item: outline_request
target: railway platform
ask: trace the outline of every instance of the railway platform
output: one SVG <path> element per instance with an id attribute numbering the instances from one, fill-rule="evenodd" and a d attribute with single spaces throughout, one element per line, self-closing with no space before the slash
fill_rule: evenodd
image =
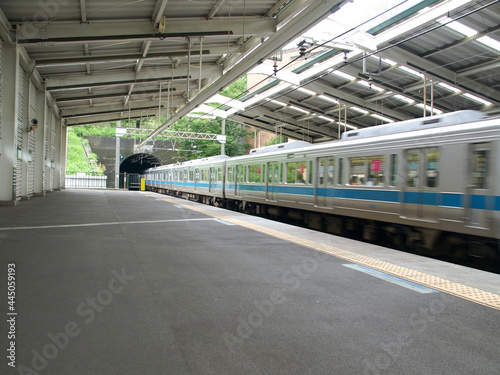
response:
<path id="1" fill-rule="evenodd" d="M 500 275 L 469 268 L 218 208 L 149 192 L 91 190 L 64 190 L 22 203 L 16 207 L 0 207 L 0 260 L 2 280 L 15 277 L 15 305 L 9 304 L 7 282 L 0 291 L 5 319 L 0 328 L 3 353 L 12 354 L 1 362 L 1 374 L 304 374 L 498 374 L 500 370 Z"/>

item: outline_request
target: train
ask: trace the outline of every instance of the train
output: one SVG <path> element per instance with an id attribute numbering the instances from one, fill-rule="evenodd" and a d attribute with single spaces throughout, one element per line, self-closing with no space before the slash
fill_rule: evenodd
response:
<path id="1" fill-rule="evenodd" d="M 338 140 L 314 144 L 303 141 L 296 141 L 253 149 L 248 155 L 233 157 L 222 155 L 152 168 L 143 172 L 147 190 L 163 193 L 225 208 L 268 217 L 289 218 L 311 228 L 346 236 L 358 236 L 365 240 L 375 242 L 381 241 L 397 248 L 410 250 L 421 254 L 455 259 L 480 258 L 499 266 L 500 258 L 500 117 L 490 117 L 478 111 L 465 110 L 450 113 L 348 131 Z"/>

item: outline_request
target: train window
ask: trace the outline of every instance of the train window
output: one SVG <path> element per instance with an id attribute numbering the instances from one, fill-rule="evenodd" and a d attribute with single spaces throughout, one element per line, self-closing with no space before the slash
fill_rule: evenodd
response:
<path id="1" fill-rule="evenodd" d="M 426 183 L 427 187 L 438 187 L 439 163 L 440 155 L 439 150 L 434 149 L 427 151 L 427 158 L 426 179 Z"/>
<path id="2" fill-rule="evenodd" d="M 189 181 L 194 181 L 194 173 L 191 169 L 191 171 L 189 171 Z"/>
<path id="3" fill-rule="evenodd" d="M 308 177 L 308 184 L 312 184 L 313 182 L 313 162 L 311 161 L 309 162 Z"/>
<path id="4" fill-rule="evenodd" d="M 188 171 L 186 170 L 184 170 L 184 181 L 187 181 L 188 179 Z"/>
<path id="5" fill-rule="evenodd" d="M 248 182 L 255 183 L 260 183 L 261 181 L 262 171 L 262 167 L 259 165 L 252 165 L 254 166 L 249 166 L 249 175 Z"/>
<path id="6" fill-rule="evenodd" d="M 308 178 L 307 163 L 305 162 L 298 162 L 297 165 L 297 174 L 296 183 L 302 184 L 306 184 L 306 179 Z"/>
<path id="7" fill-rule="evenodd" d="M 417 151 L 408 151 L 406 156 L 407 162 L 407 186 L 412 187 L 419 187 L 419 173 L 420 157 L 420 153 Z"/>
<path id="8" fill-rule="evenodd" d="M 335 163 L 335 159 L 331 158 L 329 158 L 328 161 L 328 185 L 333 185 L 334 183 L 334 179 Z"/>
<path id="9" fill-rule="evenodd" d="M 472 167 L 472 189 L 487 189 L 488 165 L 488 150 L 473 150 Z"/>
<path id="10" fill-rule="evenodd" d="M 372 156 L 370 157 L 355 157 L 349 159 L 350 163 L 349 184 L 354 185 L 381 186 L 384 184 L 384 172 L 385 156 Z"/>
<path id="11" fill-rule="evenodd" d="M 202 170 L 201 173 L 202 171 L 201 176 L 201 180 L 204 181 L 208 181 L 208 171 L 206 170 Z"/>
<path id="12" fill-rule="evenodd" d="M 233 169 L 232 167 L 228 167 L 227 170 L 227 181 L 229 182 L 233 182 Z"/>
<path id="13" fill-rule="evenodd" d="M 343 158 L 339 158 L 339 171 L 338 180 L 338 184 L 341 185 L 343 184 Z"/>
<path id="14" fill-rule="evenodd" d="M 280 172 L 280 183 L 283 183 L 284 179 L 283 175 L 284 173 L 284 165 L 285 164 L 281 163 Z"/>
<path id="15" fill-rule="evenodd" d="M 218 169 L 218 176 L 217 180 L 218 182 L 222 182 L 222 169 Z"/>
<path id="16" fill-rule="evenodd" d="M 198 181 L 200 180 L 200 174 L 198 169 L 196 169 L 195 172 L 195 180 Z"/>
<path id="17" fill-rule="evenodd" d="M 362 157 L 355 157 L 349 159 L 350 168 L 349 175 L 349 185 L 362 185 L 366 183 L 366 158 Z"/>
<path id="18" fill-rule="evenodd" d="M 397 182 L 398 162 L 398 155 L 396 154 L 392 154 L 391 157 L 391 161 L 390 168 L 391 168 L 390 172 L 391 178 L 390 182 L 390 186 L 397 186 Z"/>
<path id="19" fill-rule="evenodd" d="M 366 185 L 379 186 L 383 186 L 384 184 L 385 160 L 385 156 L 375 156 L 367 158 L 368 174 L 368 180 L 366 181 Z"/>

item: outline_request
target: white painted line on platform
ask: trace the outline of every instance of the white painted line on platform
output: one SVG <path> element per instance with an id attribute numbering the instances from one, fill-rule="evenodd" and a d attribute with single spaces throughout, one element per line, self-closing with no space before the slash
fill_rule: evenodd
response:
<path id="1" fill-rule="evenodd" d="M 208 218 L 203 218 L 181 219 L 167 219 L 163 220 L 143 221 L 114 222 L 102 223 L 93 223 L 71 224 L 39 226 L 15 227 L 8 227 L 0 228 L 0 231 L 24 230 L 41 229 L 69 228 L 78 227 L 104 226 L 113 225 L 118 225 L 141 224 L 154 224 L 158 223 L 179 222 L 202 221 L 211 221 L 215 220 L 212 217 Z"/>
<path id="2" fill-rule="evenodd" d="M 174 203 L 173 207 L 184 209 L 184 207 L 179 205 L 175 205 Z"/>
<path id="3" fill-rule="evenodd" d="M 357 264 L 343 264 L 343 266 L 365 273 L 378 278 L 392 283 L 418 292 L 423 294 L 430 293 L 435 293 L 439 291 L 405 280 L 374 269 Z"/>
<path id="4" fill-rule="evenodd" d="M 221 219 L 215 219 L 215 221 L 216 221 L 229 226 L 234 226 L 238 224 L 231 223 Z"/>

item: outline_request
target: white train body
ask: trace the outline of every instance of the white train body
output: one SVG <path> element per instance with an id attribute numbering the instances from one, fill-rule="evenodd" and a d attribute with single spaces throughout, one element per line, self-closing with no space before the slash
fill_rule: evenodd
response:
<path id="1" fill-rule="evenodd" d="M 185 196 L 206 202 L 261 212 L 269 209 L 279 215 L 280 209 L 299 210 L 311 221 L 318 220 L 318 214 L 325 213 L 321 226 L 330 227 L 331 231 L 340 233 L 346 230 L 361 230 L 366 238 L 374 237 L 373 229 L 404 237 L 403 241 L 413 247 L 432 249 L 446 241 L 446 246 L 461 251 L 465 247 L 476 256 L 497 256 L 500 235 L 500 118 L 487 118 L 478 112 L 462 111 L 456 113 L 425 118 L 344 133 L 340 141 L 311 145 L 305 142 L 294 142 L 252 151 L 251 155 L 229 158 L 222 156 L 151 169 L 145 172 L 146 184 L 150 189 Z"/>

